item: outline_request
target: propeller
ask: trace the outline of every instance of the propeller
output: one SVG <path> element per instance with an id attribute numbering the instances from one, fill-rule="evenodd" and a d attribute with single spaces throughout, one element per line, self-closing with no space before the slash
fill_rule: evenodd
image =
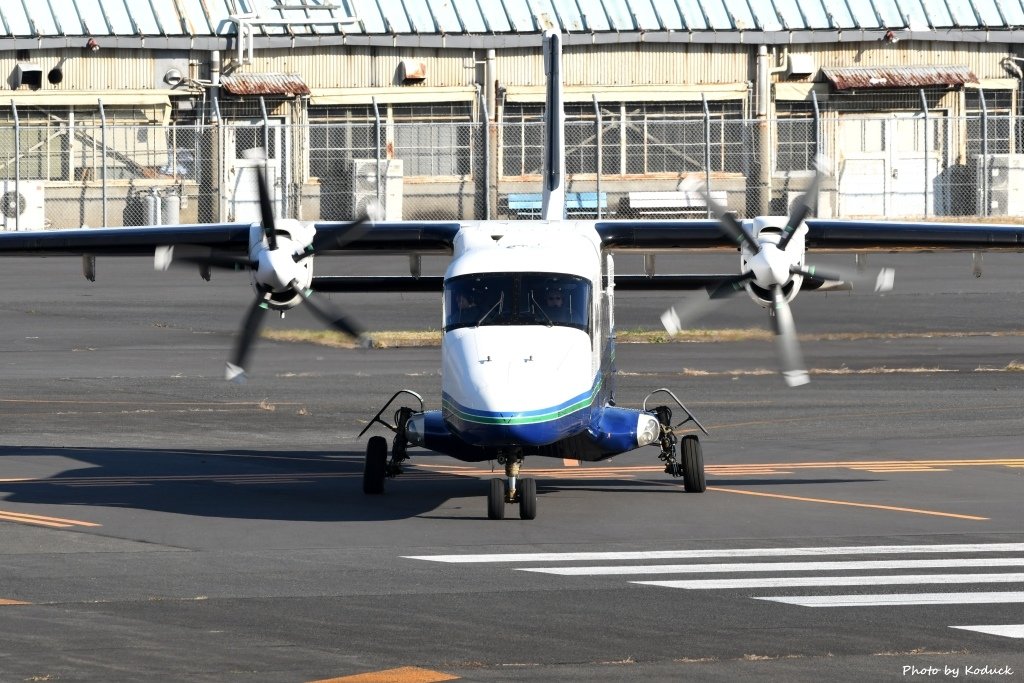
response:
<path id="1" fill-rule="evenodd" d="M 859 286 L 867 283 L 877 293 L 891 290 L 894 278 L 893 270 L 886 267 L 873 276 L 840 268 L 820 268 L 803 264 L 803 250 L 790 249 L 793 238 L 811 211 L 810 198 L 816 197 L 822 175 L 820 162 L 807 191 L 796 201 L 780 234 L 772 233 L 759 240 L 732 214 L 711 198 L 705 187 L 701 190 L 707 204 L 719 219 L 721 231 L 747 252 L 745 272 L 725 278 L 705 289 L 706 297 L 690 297 L 667 309 L 660 318 L 669 334 L 676 334 L 688 323 L 706 314 L 737 293 L 755 285 L 758 290 L 757 296 L 769 304 L 769 313 L 782 375 L 788 386 L 801 386 L 809 381 L 798 339 L 793 315 L 789 303 L 791 296 L 784 288 L 791 283 L 795 275 L 827 282 L 839 282 Z"/>
<path id="2" fill-rule="evenodd" d="M 265 314 L 272 307 L 283 310 L 303 302 L 315 316 L 329 327 L 357 339 L 361 346 L 369 346 L 370 340 L 363 329 L 354 319 L 326 300 L 316 297 L 308 285 L 312 280 L 311 265 L 304 262 L 322 251 L 340 248 L 364 235 L 372 226 L 369 216 L 365 214 L 340 230 L 313 234 L 307 244 L 296 241 L 294 232 L 279 230 L 265 176 L 261 170 L 257 174 L 262 240 L 250 246 L 249 256 L 245 257 L 199 245 L 184 245 L 160 247 L 155 252 L 155 267 L 165 271 L 170 265 L 185 264 L 198 265 L 202 268 L 245 269 L 252 271 L 256 296 L 247 310 L 226 367 L 225 379 L 241 383 L 246 380 L 246 368 L 255 342 L 263 326 Z"/>

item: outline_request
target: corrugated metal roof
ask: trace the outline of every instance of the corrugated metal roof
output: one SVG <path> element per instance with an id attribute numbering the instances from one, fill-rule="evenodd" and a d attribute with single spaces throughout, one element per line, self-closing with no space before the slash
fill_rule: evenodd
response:
<path id="1" fill-rule="evenodd" d="M 907 67 L 863 67 L 841 68 L 822 68 L 823 73 L 836 90 L 869 89 L 907 87 L 921 87 L 941 85 L 952 85 L 961 86 L 967 83 L 979 83 L 978 77 L 966 66 L 933 67 L 929 66 Z"/>
<path id="2" fill-rule="evenodd" d="M 165 45 L 179 45 L 181 38 L 222 38 L 239 32 L 240 25 L 259 38 L 309 39 L 327 37 L 411 36 L 452 38 L 462 36 L 537 34 L 550 22 L 567 34 L 607 34 L 606 39 L 643 35 L 656 40 L 661 33 L 681 40 L 734 41 L 747 31 L 773 35 L 773 42 L 783 42 L 805 32 L 847 32 L 896 31 L 935 32 L 934 39 L 950 39 L 950 31 L 1007 31 L 1024 27 L 1024 0 L 695 0 L 145 0 L 0 0 L 0 39 L 106 36 L 165 39 Z"/>
<path id="3" fill-rule="evenodd" d="M 223 77 L 220 82 L 222 87 L 228 92 L 234 95 L 309 95 L 311 91 L 298 74 L 263 73 L 234 73 Z"/>

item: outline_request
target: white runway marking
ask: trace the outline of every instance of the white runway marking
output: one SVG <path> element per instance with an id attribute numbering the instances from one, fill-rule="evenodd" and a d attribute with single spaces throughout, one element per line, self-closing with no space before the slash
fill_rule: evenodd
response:
<path id="1" fill-rule="evenodd" d="M 847 555 L 1003 552 L 1024 552 L 1024 543 L 993 543 L 987 544 L 894 545 L 778 548 L 758 548 L 621 552 L 520 553 L 405 556 L 403 558 L 448 563 L 474 563 L 599 561 L 677 559 L 694 559 L 740 557 L 826 556 Z"/>
<path id="2" fill-rule="evenodd" d="M 813 596 L 756 597 L 755 599 L 809 607 L 841 607 L 886 606 L 941 605 L 968 604 L 995 604 L 1024 603 L 1024 592 L 968 592 L 964 593 L 932 593 L 841 595 Z"/>
<path id="3" fill-rule="evenodd" d="M 982 625 L 960 626 L 951 626 L 951 628 L 971 631 L 1004 637 L 1020 639 L 1024 639 L 1024 624 L 1018 624 L 1014 625 Z"/>
<path id="4" fill-rule="evenodd" d="M 949 574 L 903 575 L 840 576 L 804 577 L 767 577 L 751 579 L 682 580 L 660 581 L 634 581 L 630 583 L 693 590 L 801 587 L 900 585 L 931 584 L 949 583 L 953 584 L 978 583 L 1024 583 L 1024 573 L 998 573 L 996 574 Z"/>
<path id="5" fill-rule="evenodd" d="M 663 574 L 752 572 L 835 571 L 886 569 L 904 569 L 1024 566 L 1024 558 L 1001 558 L 939 559 L 913 560 L 773 562 L 746 563 L 682 564 L 561 567 L 542 567 L 518 568 L 517 571 L 532 572 L 568 576 L 597 576 L 620 575 Z"/>

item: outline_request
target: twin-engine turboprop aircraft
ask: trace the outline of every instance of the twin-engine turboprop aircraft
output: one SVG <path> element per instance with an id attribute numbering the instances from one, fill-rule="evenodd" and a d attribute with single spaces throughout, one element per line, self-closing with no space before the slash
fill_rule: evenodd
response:
<path id="1" fill-rule="evenodd" d="M 303 223 L 275 217 L 265 181 L 260 178 L 261 223 L 0 233 L 0 255 L 83 255 L 87 260 L 106 255 L 154 255 L 158 270 L 177 264 L 197 266 L 206 278 L 211 268 L 249 269 L 255 294 L 227 366 L 227 379 L 243 380 L 249 354 L 267 310 L 284 311 L 304 303 L 330 327 L 364 340 L 366 334 L 352 319 L 313 292 L 442 291 L 442 388 L 439 408 L 427 410 L 417 393 L 401 388 L 362 432 L 379 422 L 395 433 L 390 450 L 384 436 L 369 438 L 362 485 L 367 494 L 382 493 L 385 479 L 398 475 L 412 445 L 469 462 L 496 460 L 505 466 L 506 479 L 489 481 L 488 517 L 502 519 L 507 504 L 517 504 L 522 519 L 536 516 L 536 483 L 518 475 L 527 455 L 597 461 L 648 445 L 657 446 L 667 474 L 682 477 L 686 492 L 705 491 L 702 449 L 696 433 L 677 433 L 687 422 L 704 432 L 698 419 L 667 389 L 655 389 L 639 407 L 616 406 L 614 301 L 616 290 L 707 290 L 664 313 L 663 323 L 672 332 L 711 304 L 742 290 L 770 313 L 785 381 L 793 387 L 807 382 L 789 304 L 800 291 L 850 285 L 858 276 L 818 269 L 805 261 L 807 248 L 838 250 L 895 249 L 1024 250 L 1024 226 L 872 222 L 805 219 L 811 208 L 801 199 L 789 217 L 761 217 L 741 222 L 706 196 L 719 220 L 566 220 L 560 35 L 548 32 L 543 40 L 548 81 L 542 217 L 532 221 Z M 316 277 L 313 258 L 344 252 L 451 253 L 452 259 L 444 277 Z M 615 275 L 613 253 L 628 251 L 647 252 L 728 247 L 740 250 L 740 272 L 726 275 Z M 869 287 L 881 292 L 892 286 L 892 271 L 883 270 L 869 280 Z M 398 405 L 393 423 L 381 417 L 390 406 Z M 672 410 L 679 409 L 686 417 L 674 424 Z M 672 404 L 654 406 L 656 396 Z"/>

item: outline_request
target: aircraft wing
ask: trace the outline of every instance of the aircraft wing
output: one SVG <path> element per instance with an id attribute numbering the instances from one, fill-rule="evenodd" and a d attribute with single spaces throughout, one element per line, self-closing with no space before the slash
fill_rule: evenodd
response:
<path id="1" fill-rule="evenodd" d="M 845 219 L 807 219 L 806 247 L 810 249 L 843 251 L 870 250 L 952 250 L 975 251 L 999 250 L 1024 251 L 1024 225 L 972 223 L 904 222 Z M 736 244 L 723 232 L 717 220 L 696 219 L 675 221 L 659 220 L 618 220 L 597 222 L 596 228 L 601 237 L 604 248 L 616 251 L 657 251 L 728 247 L 735 248 Z"/>
<path id="2" fill-rule="evenodd" d="M 33 231 L 0 232 L 0 256 L 54 256 L 81 255 L 104 256 L 153 256 L 155 248 L 162 246 L 195 245 L 243 255 L 248 251 L 251 224 L 246 223 L 187 225 Z M 341 251 L 370 251 L 400 253 L 450 253 L 455 235 L 461 226 L 457 223 L 405 221 L 375 224 L 357 238 L 344 244 L 338 249 L 324 249 L 322 253 L 335 253 Z M 318 236 L 328 237 L 335 233 L 342 237 L 351 224 L 340 222 L 314 223 Z"/>

